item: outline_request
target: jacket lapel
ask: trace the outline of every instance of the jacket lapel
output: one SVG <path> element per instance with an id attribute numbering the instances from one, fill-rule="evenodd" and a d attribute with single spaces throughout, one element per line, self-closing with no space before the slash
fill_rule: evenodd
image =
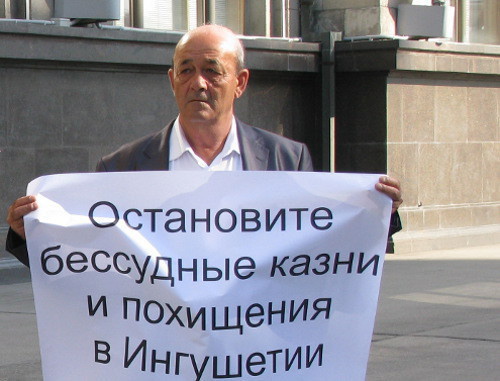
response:
<path id="1" fill-rule="evenodd" d="M 140 170 L 169 170 L 169 153 L 170 149 L 169 145 L 171 132 L 172 132 L 173 122 L 172 122 L 158 133 L 143 150 L 143 159 Z"/>
<path id="2" fill-rule="evenodd" d="M 248 126 L 236 119 L 238 137 L 242 158 L 243 170 L 254 171 L 264 171 L 268 169 L 269 154 L 269 150 L 264 143 L 261 136 L 255 133 L 252 127 Z"/>

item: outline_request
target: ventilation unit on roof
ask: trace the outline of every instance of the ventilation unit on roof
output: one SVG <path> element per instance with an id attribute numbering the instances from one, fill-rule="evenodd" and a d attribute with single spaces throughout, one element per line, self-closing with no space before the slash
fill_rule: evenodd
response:
<path id="1" fill-rule="evenodd" d="M 428 38 L 453 38 L 454 18 L 455 11 L 454 7 L 438 5 L 442 2 L 435 2 L 436 5 L 430 6 L 426 6 L 402 4 L 398 5 L 397 30 L 397 34 L 401 36 L 407 36 L 411 39 Z"/>
<path id="2" fill-rule="evenodd" d="M 54 0 L 54 18 L 64 18 L 73 20 L 73 25 L 82 25 L 92 23 L 96 23 L 113 20 L 120 20 L 120 0 Z"/>

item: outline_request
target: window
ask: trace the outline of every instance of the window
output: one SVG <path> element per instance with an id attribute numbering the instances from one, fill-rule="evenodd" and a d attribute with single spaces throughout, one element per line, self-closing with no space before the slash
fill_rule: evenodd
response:
<path id="1" fill-rule="evenodd" d="M 193 28 L 197 26 L 197 0 L 122 0 L 123 4 L 122 8 L 129 8 L 131 16 L 129 20 L 119 20 L 124 23 L 122 25 L 140 28 L 152 29 L 173 30 L 185 31 Z"/>
<path id="2" fill-rule="evenodd" d="M 213 23 L 227 26 L 238 34 L 272 37 L 298 37 L 299 25 L 299 0 L 252 0 L 248 1 L 242 0 L 122 0 L 122 18 L 114 24 L 121 26 L 152 29 L 183 31 L 189 30 L 205 23 Z"/>
<path id="3" fill-rule="evenodd" d="M 184 31 L 192 29 L 199 25 L 209 22 L 227 26 L 238 33 L 243 33 L 243 17 L 244 1 L 240 0 L 153 0 L 122 0 L 122 18 L 116 22 L 116 25 L 141 28 L 167 30 Z"/>
<path id="4" fill-rule="evenodd" d="M 227 26 L 228 27 L 237 33 L 243 34 L 243 30 L 244 20 L 243 16 L 244 10 L 244 5 L 243 1 L 233 0 L 234 1 L 216 0 L 214 3 L 214 7 L 215 13 L 210 21 L 213 21 L 215 24 Z"/>
<path id="5" fill-rule="evenodd" d="M 300 17 L 299 12 L 301 0 L 115 0 L 121 4 L 120 10 L 121 16 L 119 20 L 106 22 L 107 25 L 111 24 L 126 27 L 153 29 L 184 32 L 206 23 L 213 23 L 227 26 L 238 34 L 271 37 L 299 37 L 300 30 L 299 23 Z M 54 0 L 0 0 L 0 18 L 11 18 L 41 20 L 49 20 L 53 17 L 55 5 Z"/>
<path id="6" fill-rule="evenodd" d="M 500 2 L 497 0 L 452 0 L 451 5 L 456 6 L 457 41 L 473 43 L 500 44 Z"/>

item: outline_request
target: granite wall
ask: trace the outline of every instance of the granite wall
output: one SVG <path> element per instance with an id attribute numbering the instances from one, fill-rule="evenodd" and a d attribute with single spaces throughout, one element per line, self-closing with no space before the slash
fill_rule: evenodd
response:
<path id="1" fill-rule="evenodd" d="M 389 171 L 404 179 L 405 191 L 405 207 L 402 212 L 406 225 L 404 234 L 399 236 L 399 251 L 418 251 L 441 248 L 474 246 L 500 242 L 500 123 L 499 116 L 500 94 L 500 81 L 493 82 L 478 78 L 449 78 L 442 76 L 431 78 L 421 78 L 412 76 L 390 77 L 388 88 L 388 104 L 390 111 L 388 126 L 388 151 Z"/>
<path id="2" fill-rule="evenodd" d="M 336 171 L 386 172 L 400 179 L 404 190 L 404 203 L 400 211 L 405 230 L 394 236 L 396 253 L 411 252 L 499 243 L 500 235 L 500 46 L 449 44 L 423 41 L 392 41 L 339 43 L 336 47 L 337 82 Z"/>

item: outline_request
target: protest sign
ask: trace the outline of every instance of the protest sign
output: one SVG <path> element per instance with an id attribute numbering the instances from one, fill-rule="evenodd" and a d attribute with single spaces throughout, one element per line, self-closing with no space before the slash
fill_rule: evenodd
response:
<path id="1" fill-rule="evenodd" d="M 39 209 L 25 218 L 43 368 L 44 380 L 209 380 L 221 378 L 252 380 L 362 380 L 365 376 L 378 296 L 391 209 L 390 199 L 373 188 L 379 176 L 320 173 L 262 172 L 136 172 L 53 175 L 39 178 L 29 184 L 28 193 L 37 195 Z"/>

